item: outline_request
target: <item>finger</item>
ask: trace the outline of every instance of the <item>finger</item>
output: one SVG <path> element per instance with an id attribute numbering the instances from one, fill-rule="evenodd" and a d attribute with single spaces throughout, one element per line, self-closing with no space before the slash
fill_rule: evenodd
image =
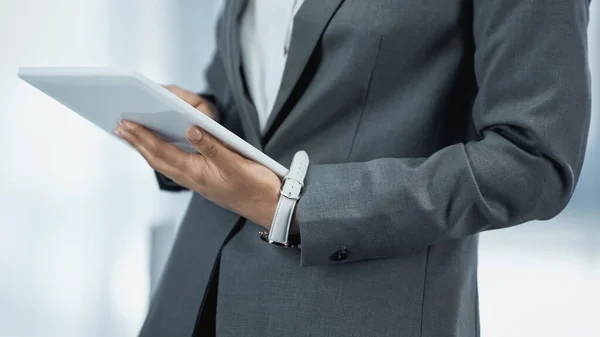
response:
<path id="1" fill-rule="evenodd" d="M 144 158 L 152 168 L 170 177 L 182 175 L 182 172 L 186 172 L 192 164 L 191 161 L 191 154 L 186 152 L 171 144 L 160 139 L 147 129 L 139 124 L 128 121 L 122 121 L 116 129 L 120 132 L 122 138 L 132 145 Z"/>
<path id="2" fill-rule="evenodd" d="M 215 106 L 211 101 L 204 98 L 194 93 L 175 85 L 164 85 L 165 88 L 178 97 L 204 114 L 215 120 L 218 119 L 218 115 L 217 110 Z"/>
<path id="3" fill-rule="evenodd" d="M 196 108 L 204 104 L 204 100 L 198 95 L 182 88 L 176 85 L 165 85 L 164 87 L 172 93 L 189 104 Z"/>
<path id="4" fill-rule="evenodd" d="M 211 118 L 216 119 L 218 116 L 216 108 L 212 102 L 194 93 L 184 89 L 176 85 L 164 85 L 164 87 L 178 97 L 198 110 Z"/>
<path id="5" fill-rule="evenodd" d="M 189 141 L 198 151 L 201 154 L 206 158 L 216 163 L 220 166 L 224 166 L 220 164 L 225 164 L 224 168 L 233 163 L 236 158 L 236 154 L 233 152 L 218 140 L 208 133 L 195 126 L 191 126 L 187 131 L 187 137 Z"/>

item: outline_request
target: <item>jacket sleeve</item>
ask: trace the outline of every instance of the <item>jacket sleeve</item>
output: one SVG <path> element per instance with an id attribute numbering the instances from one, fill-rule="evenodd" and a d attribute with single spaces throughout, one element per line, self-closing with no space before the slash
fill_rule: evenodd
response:
<path id="1" fill-rule="evenodd" d="M 474 0 L 473 15 L 473 36 L 475 44 L 475 75 L 479 90 L 473 108 L 473 120 L 481 140 L 448 146 L 427 158 L 393 158 L 354 163 L 314 165 L 309 168 L 304 194 L 299 203 L 297 213 L 302 242 L 301 265 L 309 266 L 393 257 L 421 250 L 446 240 L 458 239 L 486 230 L 509 227 L 536 219 L 549 219 L 561 212 L 570 199 L 582 166 L 590 120 L 591 94 L 587 54 L 588 0 L 558 0 L 553 2 L 512 0 Z M 345 261 L 331 262 L 329 257 L 344 245 L 349 254 Z"/>
<path id="2" fill-rule="evenodd" d="M 231 106 L 231 99 L 230 90 L 219 49 L 217 48 L 210 63 L 205 71 L 206 90 L 198 95 L 212 102 L 215 106 L 218 112 L 218 121 L 223 124 L 227 117 L 228 111 Z M 155 174 L 160 190 L 172 192 L 186 191 L 188 189 L 174 182 L 170 179 L 155 170 Z M 220 37 L 222 29 L 221 28 L 222 21 L 221 18 L 217 24 L 217 42 Z"/>

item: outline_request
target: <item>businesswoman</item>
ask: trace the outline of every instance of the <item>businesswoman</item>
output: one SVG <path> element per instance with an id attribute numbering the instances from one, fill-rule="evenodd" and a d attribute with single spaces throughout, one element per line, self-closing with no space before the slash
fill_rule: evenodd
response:
<path id="1" fill-rule="evenodd" d="M 298 168 L 298 174 L 284 181 L 268 169 L 236 153 L 196 126 L 188 129 L 188 137 L 199 153 L 189 154 L 161 141 L 142 127 L 125 121 L 114 130 L 132 144 L 157 172 L 162 189 L 195 191 L 139 336 L 341 336 L 466 337 L 479 335 L 477 280 L 477 233 L 556 216 L 568 204 L 582 166 L 590 117 L 590 84 L 587 57 L 588 0 L 525 1 L 519 0 L 295 0 L 229 0 L 218 23 L 217 50 L 207 72 L 208 92 L 198 96 L 173 86 L 171 90 L 285 166 Z M 261 240 L 259 233 L 288 222 L 291 227 L 286 236 L 300 245 L 285 249 Z M 305 178 L 306 161 L 292 162 L 295 152 L 305 149 L 310 161 Z M 280 195 L 280 189 L 287 193 L 302 183 L 303 190 L 289 198 Z"/>

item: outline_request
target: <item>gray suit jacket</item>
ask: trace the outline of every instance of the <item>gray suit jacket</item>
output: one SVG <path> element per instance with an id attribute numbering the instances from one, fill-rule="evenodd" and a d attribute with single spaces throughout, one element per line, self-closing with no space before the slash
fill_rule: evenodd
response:
<path id="1" fill-rule="evenodd" d="M 517 0 L 306 0 L 295 19 L 289 57 L 276 103 L 264 136 L 259 133 L 257 115 L 245 89 L 240 60 L 238 19 L 246 1 L 230 0 L 226 5 L 218 27 L 218 51 L 206 74 L 212 96 L 222 112 L 226 126 L 286 166 L 295 152 L 304 148 L 312 159 L 305 191 L 298 207 L 302 249 L 289 251 L 260 242 L 257 226 L 197 195 L 193 196 L 140 336 L 191 337 L 210 281 L 218 269 L 216 336 L 341 336 L 466 337 L 479 335 L 477 287 L 477 233 L 553 217 L 564 208 L 572 195 L 583 161 L 590 118 L 590 81 L 587 58 L 588 0 L 527 1 Z"/>

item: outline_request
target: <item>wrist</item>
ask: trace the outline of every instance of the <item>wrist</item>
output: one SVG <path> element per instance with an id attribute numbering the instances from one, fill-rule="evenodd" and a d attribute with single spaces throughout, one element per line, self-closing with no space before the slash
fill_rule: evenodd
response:
<path id="1" fill-rule="evenodd" d="M 268 230 L 271 228 L 273 220 L 279 200 L 279 192 L 281 187 L 280 183 L 268 187 L 265 192 L 261 193 L 260 197 L 253 202 L 249 203 L 245 202 L 245 209 L 241 212 L 239 214 L 258 225 Z"/>
<path id="2" fill-rule="evenodd" d="M 256 224 L 270 231 L 278 203 L 278 199 L 274 201 L 265 202 L 261 207 L 257 207 L 258 214 Z"/>

